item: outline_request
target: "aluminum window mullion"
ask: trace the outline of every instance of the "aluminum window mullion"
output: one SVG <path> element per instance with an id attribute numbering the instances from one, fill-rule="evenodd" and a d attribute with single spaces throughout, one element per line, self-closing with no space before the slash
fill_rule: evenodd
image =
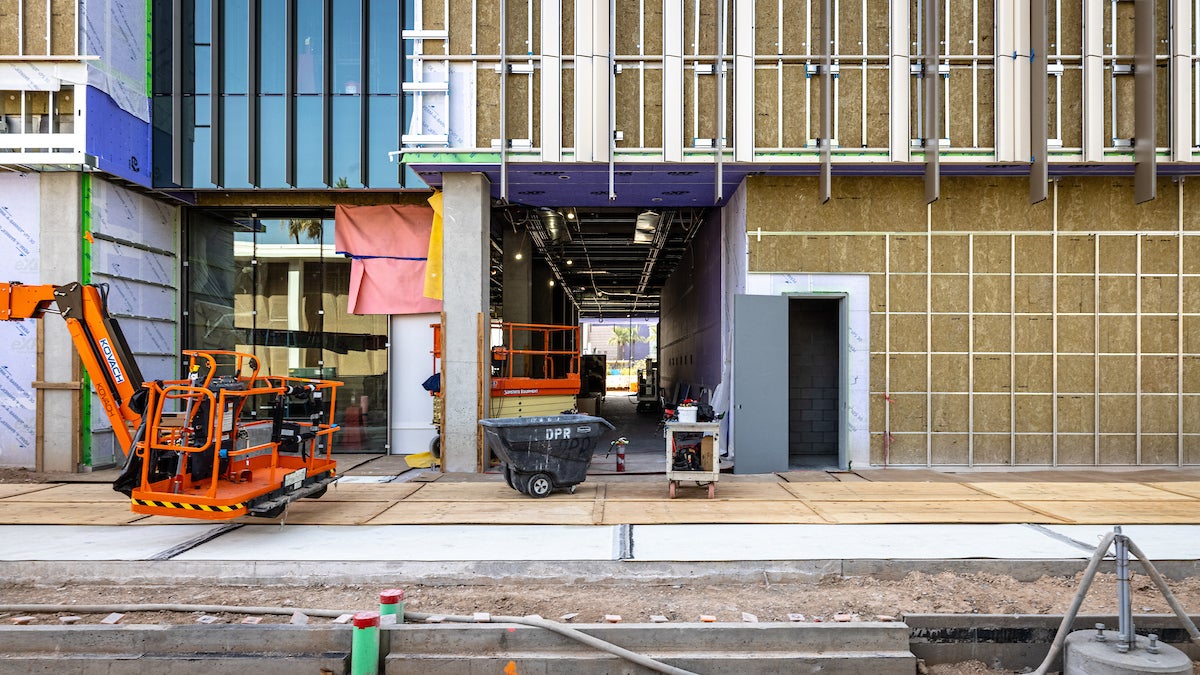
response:
<path id="1" fill-rule="evenodd" d="M 259 89 L 258 76 L 260 71 L 261 53 L 258 37 L 258 29 L 261 22 L 261 0 L 251 0 L 248 4 L 248 60 L 249 66 L 247 76 L 247 156 L 249 183 L 254 187 L 261 187 L 261 166 L 259 148 L 260 125 L 259 120 Z"/>
<path id="2" fill-rule="evenodd" d="M 323 35 L 322 56 L 323 60 L 322 83 L 322 180 L 326 188 L 334 185 L 333 168 L 333 46 L 332 6 L 333 0 L 323 0 Z"/>
<path id="3" fill-rule="evenodd" d="M 221 42 L 224 12 L 224 2 L 212 2 L 210 10 L 211 27 L 210 32 L 210 93 L 210 180 L 215 187 L 223 186 L 224 167 L 223 138 L 224 128 L 222 116 L 223 112 L 222 100 L 224 95 L 225 86 L 223 68 L 224 61 Z"/>
<path id="4" fill-rule="evenodd" d="M 171 80 L 171 128 L 172 132 L 171 145 L 171 183 L 175 186 L 182 186 L 184 182 L 183 171 L 184 136 L 183 127 L 183 73 L 187 66 L 184 59 L 183 42 L 183 0 L 173 0 L 172 5 L 171 40 L 172 67 Z M 78 24 L 78 6 L 76 6 L 76 24 Z"/>
<path id="5" fill-rule="evenodd" d="M 297 90 L 297 67 L 296 50 L 297 40 L 296 33 L 297 29 L 296 0 L 285 0 L 286 44 L 285 66 L 286 70 L 285 99 L 285 180 L 289 186 L 295 188 L 297 184 L 296 150 L 297 134 L 296 122 Z"/>
<path id="6" fill-rule="evenodd" d="M 360 180 L 363 187 L 367 188 L 371 187 L 370 176 L 370 158 L 369 109 L 371 85 L 369 74 L 370 53 L 369 48 L 370 28 L 370 0 L 362 0 L 361 4 L 360 41 L 360 69 L 359 78 L 360 86 L 357 92 L 359 102 L 360 132 L 359 137 L 360 143 L 359 152 Z M 396 41 L 400 46 L 400 52 L 405 51 L 407 43 L 396 35 Z"/>
<path id="7" fill-rule="evenodd" d="M 940 3 L 936 0 L 926 0 L 922 19 L 925 26 L 924 41 L 922 45 L 924 70 L 923 79 L 925 116 L 923 133 L 924 137 L 925 171 L 924 175 L 926 204 L 930 204 L 940 198 L 940 142 L 941 134 L 938 116 L 940 105 L 941 92 L 939 86 L 939 60 L 938 39 Z"/>

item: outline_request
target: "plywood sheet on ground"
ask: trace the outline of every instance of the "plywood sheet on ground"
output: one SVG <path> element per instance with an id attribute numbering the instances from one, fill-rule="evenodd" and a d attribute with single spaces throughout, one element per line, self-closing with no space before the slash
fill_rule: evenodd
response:
<path id="1" fill-rule="evenodd" d="M 509 501 L 417 501 L 410 499 L 395 504 L 379 515 L 368 521 L 369 525 L 418 524 L 494 524 L 499 525 L 540 524 L 587 525 L 595 524 L 593 518 L 593 500 L 564 495 L 560 498 L 551 497 L 536 500 L 522 495 L 517 495 L 522 499 Z"/>
<path id="2" fill-rule="evenodd" d="M 741 482 L 718 480 L 716 488 L 718 498 L 725 499 L 766 501 L 771 500 L 791 500 L 795 498 L 779 483 Z M 606 500 L 649 500 L 669 498 L 667 480 L 663 480 L 647 483 L 610 483 L 605 494 Z M 707 487 L 697 487 L 697 483 L 692 481 L 682 481 L 679 486 L 679 496 L 690 495 L 693 489 L 698 496 L 702 491 L 707 497 Z"/>
<path id="3" fill-rule="evenodd" d="M 443 481 L 435 484 L 427 484 L 407 498 L 407 501 L 463 501 L 467 502 L 490 501 L 528 501 L 534 499 L 510 487 L 504 482 L 473 483 L 451 482 Z M 592 499 L 596 492 L 596 484 L 585 483 L 577 486 L 574 498 Z"/>
<path id="4" fill-rule="evenodd" d="M 358 476 L 379 476 L 398 475 L 410 470 L 409 466 L 404 455 L 377 456 L 363 461 L 351 461 L 343 460 L 341 456 L 334 455 L 334 459 L 338 462 L 339 474 Z"/>
<path id="5" fill-rule="evenodd" d="M 791 471 L 787 472 L 783 472 L 776 474 L 783 480 L 789 482 L 834 482 L 838 480 L 826 471 Z"/>
<path id="6" fill-rule="evenodd" d="M 403 483 L 343 483 L 339 482 L 333 484 L 321 499 L 328 501 L 396 501 L 406 498 L 415 492 L 423 488 L 425 484 Z"/>
<path id="7" fill-rule="evenodd" d="M 247 516 L 237 521 L 249 524 L 260 524 L 273 522 L 289 524 L 320 525 L 354 525 L 363 524 L 382 513 L 395 503 L 391 501 L 371 501 L 333 502 L 322 500 L 302 500 L 292 503 L 284 515 L 274 519 L 267 519 Z"/>
<path id="8" fill-rule="evenodd" d="M 17 495 L 7 498 L 6 502 L 28 501 L 33 502 L 54 502 L 58 503 L 73 502 L 119 502 L 127 506 L 130 501 L 128 497 L 113 490 L 112 486 L 107 484 L 62 484 L 50 487 L 46 489 Z"/>
<path id="9" fill-rule="evenodd" d="M 1164 501 L 1140 500 L 1136 501 L 1030 501 L 1021 503 L 1045 513 L 1055 515 L 1072 524 L 1098 524 L 1107 525 L 1130 524 L 1200 524 L 1200 504 L 1194 501 Z"/>
<path id="10" fill-rule="evenodd" d="M 995 498 L 965 485 L 957 483 L 910 483 L 859 482 L 855 483 L 815 484 L 789 484 L 783 487 L 799 498 L 809 500 L 866 501 L 931 501 L 986 500 Z"/>
<path id="11" fill-rule="evenodd" d="M 1185 482 L 1175 481 L 1168 481 L 1166 482 L 1157 482 L 1149 484 L 1152 487 L 1170 492 L 1200 499 L 1200 481 Z"/>
<path id="12" fill-rule="evenodd" d="M 799 501 L 765 501 L 706 499 L 706 493 L 697 489 L 691 498 L 686 490 L 680 493 L 681 497 L 674 500 L 646 501 L 621 500 L 615 501 L 606 501 L 603 524 L 611 525 L 620 524 L 754 523 L 818 523 L 826 522 L 812 510 Z"/>
<path id="13" fill-rule="evenodd" d="M 954 474 L 929 470 L 913 469 L 880 469 L 876 470 L 857 470 L 853 472 L 868 481 L 881 482 L 961 482 L 963 478 Z"/>
<path id="14" fill-rule="evenodd" d="M 142 518 L 142 514 L 136 514 L 131 511 L 128 501 L 123 502 L 61 503 L 17 502 L 6 500 L 0 503 L 0 524 L 58 525 L 63 524 L 116 525 L 129 523 Z"/>
<path id="15" fill-rule="evenodd" d="M 19 484 L 0 484 L 0 499 L 2 499 L 47 489 L 52 486 L 47 484 L 27 483 Z"/>
<path id="16" fill-rule="evenodd" d="M 1084 483 L 1080 482 L 1060 483 L 1005 483 L 971 482 L 972 487 L 1005 499 L 1024 501 L 1052 500 L 1059 501 L 1175 500 L 1189 500 L 1187 496 L 1135 483 Z"/>
<path id="17" fill-rule="evenodd" d="M 806 502 L 829 522 L 844 524 L 927 523 L 1060 523 L 1069 521 L 1040 513 L 1006 501 L 988 500 L 984 501 L 905 501 L 883 502 L 857 501 L 818 501 Z"/>

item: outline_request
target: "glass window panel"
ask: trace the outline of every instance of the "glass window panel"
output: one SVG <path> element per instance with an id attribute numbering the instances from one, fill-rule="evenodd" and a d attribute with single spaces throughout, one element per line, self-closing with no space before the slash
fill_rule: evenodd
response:
<path id="1" fill-rule="evenodd" d="M 196 127 L 193 134 L 192 155 L 192 177 L 191 186 L 198 188 L 204 188 L 215 187 L 211 181 L 211 130 L 207 127 Z"/>
<path id="2" fill-rule="evenodd" d="M 388 156 L 388 152 L 399 149 L 399 108 L 400 96 L 370 96 L 368 152 L 368 161 L 370 169 L 370 188 L 399 187 L 399 169 L 397 163 Z"/>
<path id="3" fill-rule="evenodd" d="M 399 78 L 400 48 L 404 42 L 400 36 L 398 2 L 383 0 L 369 0 L 370 4 L 369 42 L 370 64 L 369 93 L 383 93 L 394 94 L 399 93 L 400 82 Z"/>
<path id="4" fill-rule="evenodd" d="M 211 98 L 206 95 L 201 96 L 196 96 L 192 98 L 194 105 L 194 124 L 197 126 L 210 126 L 211 122 Z"/>
<path id="5" fill-rule="evenodd" d="M 287 144 L 286 127 L 286 98 L 279 96 L 264 96 L 259 98 L 259 141 L 260 187 L 267 188 L 279 188 L 286 187 L 286 148 Z"/>
<path id="6" fill-rule="evenodd" d="M 297 50 L 297 92 L 302 94 L 309 93 L 320 93 L 323 89 L 323 3 L 319 0 L 296 0 L 297 28 L 296 46 Z"/>
<path id="7" fill-rule="evenodd" d="M 234 326 L 234 287 L 235 265 L 232 232 L 230 228 L 197 215 L 191 219 L 188 229 L 188 261 L 186 286 L 188 309 L 186 345 L 193 349 L 230 349 L 241 341 Z"/>
<path id="8" fill-rule="evenodd" d="M 248 105 L 246 96 L 229 96 L 222 99 L 223 109 L 223 177 L 223 186 L 233 188 L 250 187 L 248 165 Z"/>
<path id="9" fill-rule="evenodd" d="M 247 0 L 225 0 L 222 33 L 220 45 L 223 59 L 223 89 L 225 93 L 243 94 L 247 93 L 248 69 L 248 54 L 249 46 L 248 35 L 249 17 Z"/>
<path id="10" fill-rule="evenodd" d="M 332 127 L 333 141 L 331 150 L 334 187 L 362 187 L 360 158 L 361 152 L 361 98 L 357 96 L 335 96 L 333 103 L 333 122 Z"/>
<path id="11" fill-rule="evenodd" d="M 211 94 L 211 48 L 207 46 L 196 46 L 194 51 L 195 55 L 195 61 L 194 92 L 198 94 Z"/>
<path id="12" fill-rule="evenodd" d="M 194 5 L 194 29 L 195 43 L 200 44 L 207 44 L 211 42 L 211 7 L 210 0 L 195 0 Z"/>
<path id="13" fill-rule="evenodd" d="M 323 97 L 310 95 L 296 97 L 296 115 L 297 125 L 295 159 L 297 187 L 323 187 L 323 158 L 322 107 Z"/>
<path id="14" fill-rule="evenodd" d="M 286 0 L 261 0 L 260 31 L 259 42 L 260 58 L 259 85 L 261 93 L 281 94 L 285 93 L 287 76 L 286 63 Z"/>
<path id="15" fill-rule="evenodd" d="M 361 89 L 361 8 L 358 0 L 340 0 L 333 5 L 333 43 L 332 47 L 333 69 L 333 93 L 350 94 L 358 94 Z"/>

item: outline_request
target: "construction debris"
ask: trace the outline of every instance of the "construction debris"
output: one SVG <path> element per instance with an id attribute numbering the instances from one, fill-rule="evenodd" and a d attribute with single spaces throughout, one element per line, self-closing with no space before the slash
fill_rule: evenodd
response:
<path id="1" fill-rule="evenodd" d="M 100 621 L 101 624 L 114 625 L 120 622 L 125 615 L 122 613 L 117 613 L 115 612 L 108 615 Z"/>

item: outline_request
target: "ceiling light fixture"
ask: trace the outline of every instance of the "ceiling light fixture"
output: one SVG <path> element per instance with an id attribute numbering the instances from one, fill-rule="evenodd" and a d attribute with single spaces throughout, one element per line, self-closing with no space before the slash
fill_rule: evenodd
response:
<path id="1" fill-rule="evenodd" d="M 516 260 L 520 260 L 524 257 L 522 253 L 518 251 L 518 252 L 514 254 L 514 259 Z"/>

